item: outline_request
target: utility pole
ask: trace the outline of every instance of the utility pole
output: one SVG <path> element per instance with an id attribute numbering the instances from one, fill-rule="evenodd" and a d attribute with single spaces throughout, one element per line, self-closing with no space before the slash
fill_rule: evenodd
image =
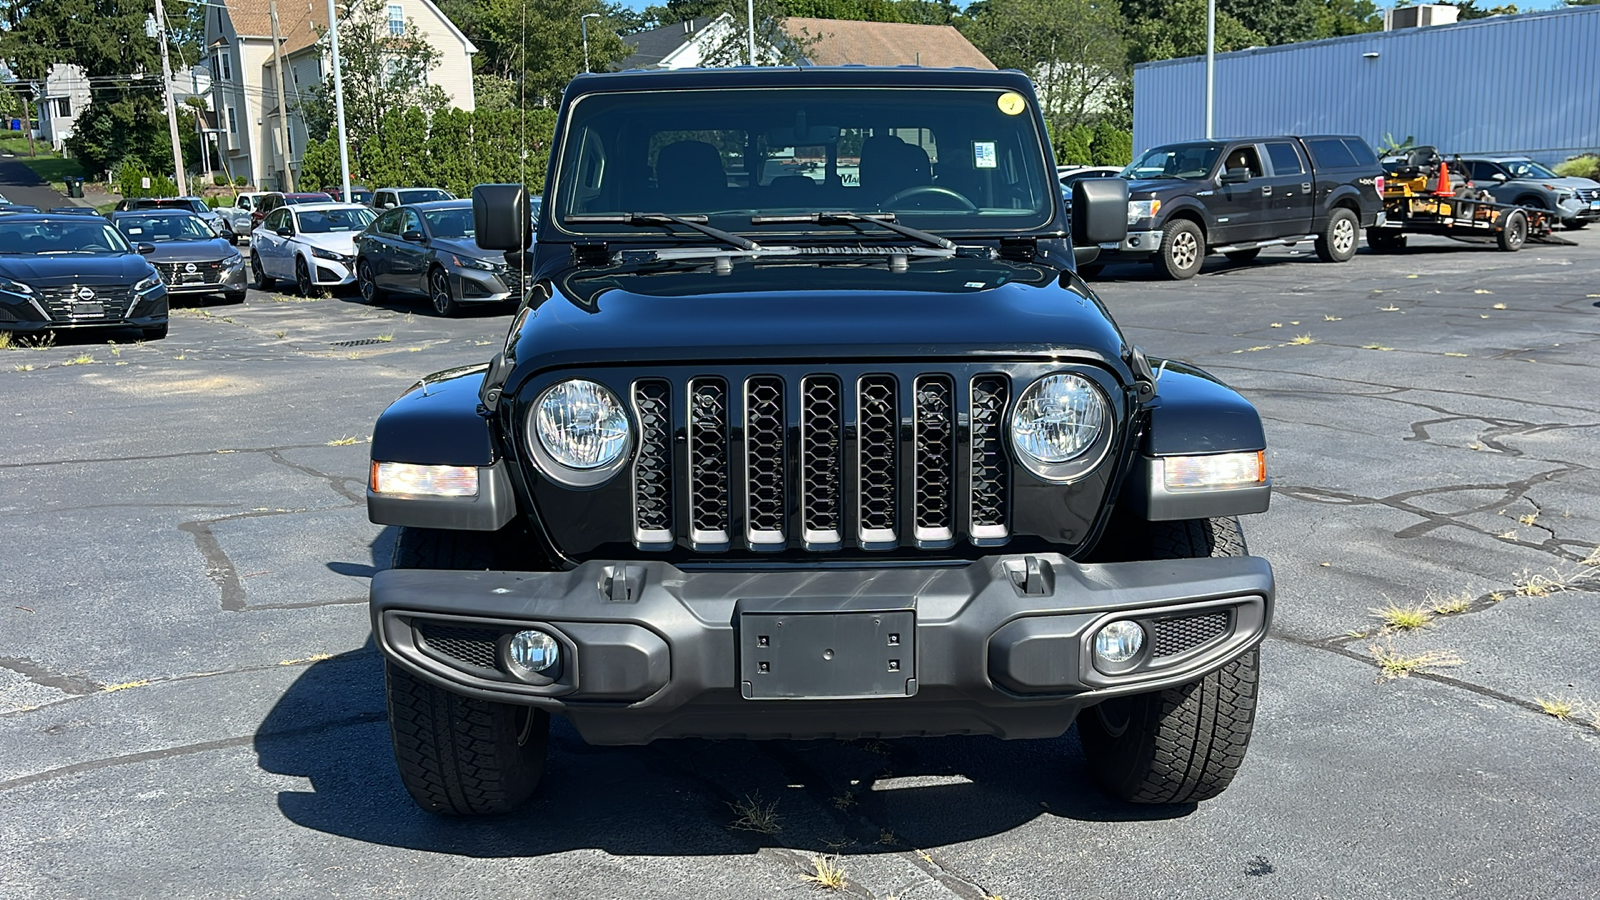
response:
<path id="1" fill-rule="evenodd" d="M 339 140 L 342 187 L 341 199 L 347 203 L 352 202 L 346 126 L 342 86 L 342 66 L 338 42 L 338 24 L 334 0 L 328 0 L 329 22 L 329 34 L 335 92 L 337 125 L 339 134 Z"/>
<path id="2" fill-rule="evenodd" d="M 1205 138 L 1209 140 L 1214 137 L 1214 67 L 1215 45 L 1215 0 L 1208 0 L 1206 24 L 1207 35 L 1205 73 Z"/>
<path id="3" fill-rule="evenodd" d="M 753 4 L 753 0 L 747 0 L 747 25 L 748 47 L 748 63 L 752 66 L 756 66 L 755 55 L 755 38 Z"/>
<path id="4" fill-rule="evenodd" d="M 582 41 L 584 60 L 584 72 L 588 74 L 591 70 L 587 36 L 587 19 L 600 17 L 599 13 L 588 13 L 580 16 L 580 26 L 582 37 Z"/>
<path id="5" fill-rule="evenodd" d="M 291 156 L 289 138 L 288 113 L 288 101 L 284 86 L 282 45 L 279 35 L 279 24 L 276 0 L 270 0 L 269 9 L 274 55 L 274 65 L 278 98 L 278 115 L 281 143 L 283 154 L 284 192 L 294 192 L 294 183 L 290 160 Z"/>
<path id="6" fill-rule="evenodd" d="M 157 37 L 160 47 L 165 105 L 173 154 L 175 181 L 178 196 L 187 196 L 187 190 L 178 129 L 175 103 L 172 91 L 172 76 L 169 59 L 167 23 L 162 0 L 154 0 L 157 20 Z"/>

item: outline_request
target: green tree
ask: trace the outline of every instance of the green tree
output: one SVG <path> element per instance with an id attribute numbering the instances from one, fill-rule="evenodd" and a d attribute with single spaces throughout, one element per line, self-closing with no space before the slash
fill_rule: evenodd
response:
<path id="1" fill-rule="evenodd" d="M 1132 132 L 1120 129 L 1107 120 L 1103 120 L 1095 127 L 1093 141 L 1093 164 L 1105 166 L 1125 166 L 1131 162 L 1132 150 Z"/>
<path id="2" fill-rule="evenodd" d="M 1206 0 L 1124 0 L 1124 12 L 1129 22 L 1129 62 L 1133 63 L 1199 55 L 1205 54 L 1206 45 Z M 1263 40 L 1220 7 L 1217 12 L 1215 26 L 1215 43 L 1217 52 L 1227 52 L 1264 44 Z"/>
<path id="3" fill-rule="evenodd" d="M 970 23 L 964 33 L 999 68 L 1017 68 L 1033 76 L 1046 115 L 1066 117 L 1068 121 L 1081 121 L 1104 108 L 1126 73 L 1126 49 L 1122 35 L 1125 25 L 1120 9 L 1112 0 L 985 0 L 969 8 Z"/>
<path id="4" fill-rule="evenodd" d="M 480 50 L 474 61 L 477 71 L 515 83 L 516 106 L 556 106 L 568 81 L 584 69 L 584 55 L 580 17 L 592 13 L 601 17 L 587 20 L 589 61 L 592 71 L 605 71 L 632 51 L 617 34 L 619 23 L 610 19 L 612 7 L 598 0 L 473 0 L 464 30 Z"/>
<path id="5" fill-rule="evenodd" d="M 1314 38 L 1318 39 L 1372 32 L 1382 29 L 1382 13 L 1371 0 L 1326 0 L 1315 9 Z"/>
<path id="6" fill-rule="evenodd" d="M 475 109 L 490 111 L 499 111 L 517 108 L 519 99 L 517 93 L 518 87 L 516 82 L 502 76 L 488 73 L 480 73 L 473 77 Z"/>
<path id="7" fill-rule="evenodd" d="M 1462 0 L 1462 2 L 1444 4 L 1456 6 L 1458 19 L 1463 21 L 1486 18 L 1501 15 L 1514 15 L 1519 13 L 1519 9 L 1514 3 L 1495 7 L 1479 7 L 1474 0 Z M 1568 6 L 1595 3 L 1600 0 L 1566 0 Z"/>
<path id="8" fill-rule="evenodd" d="M 1093 163 L 1093 154 L 1092 147 L 1095 131 L 1084 124 L 1062 127 L 1052 128 L 1051 134 L 1057 163 L 1061 165 L 1089 165 Z"/>
<path id="9" fill-rule="evenodd" d="M 426 115 L 446 107 L 449 100 L 441 87 L 428 83 L 427 75 L 438 66 L 442 54 L 423 38 L 414 21 L 407 19 L 401 34 L 391 34 L 384 0 L 348 0 L 341 14 L 339 35 L 348 143 L 359 154 L 379 134 L 389 113 L 405 109 L 416 109 Z M 331 79 L 311 88 L 303 109 L 309 129 L 314 137 L 326 137 L 333 118 L 334 95 Z"/>

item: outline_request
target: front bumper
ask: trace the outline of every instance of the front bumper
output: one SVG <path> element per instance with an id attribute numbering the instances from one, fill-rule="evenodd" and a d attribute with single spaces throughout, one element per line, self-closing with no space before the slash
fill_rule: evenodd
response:
<path id="1" fill-rule="evenodd" d="M 1592 221 L 1600 218 L 1600 199 L 1589 201 L 1578 198 L 1572 198 L 1558 203 L 1559 208 L 1558 215 L 1563 221 Z"/>
<path id="2" fill-rule="evenodd" d="M 447 270 L 452 282 L 452 295 L 458 302 L 470 304 L 487 304 L 521 300 L 523 292 L 519 274 L 508 269 L 485 270 L 451 266 Z"/>
<path id="3" fill-rule="evenodd" d="M 0 330 L 20 334 L 42 333 L 47 331 L 107 328 L 152 328 L 168 321 L 169 313 L 169 291 L 163 286 L 137 299 L 127 308 L 106 308 L 101 315 L 89 316 L 60 315 L 53 317 L 43 304 L 33 299 L 21 300 L 9 295 L 0 296 Z"/>
<path id="4" fill-rule="evenodd" d="M 1063 734 L 1080 710 L 1105 698 L 1183 684 L 1221 667 L 1262 640 L 1271 620 L 1274 577 L 1265 559 L 1246 557 L 1083 565 L 1056 554 L 993 556 L 970 564 L 896 568 L 687 571 L 661 562 L 588 562 L 571 571 L 550 573 L 387 570 L 373 577 L 370 611 L 377 644 L 392 662 L 448 690 L 489 700 L 530 705 L 565 715 L 590 744 L 638 744 L 671 737 L 804 738 L 968 734 L 1020 739 Z M 563 661 L 551 678 L 515 678 L 503 659 L 511 634 L 528 627 L 546 631 L 560 642 Z M 1090 654 L 1094 632 L 1113 619 L 1137 620 L 1151 635 L 1141 656 L 1122 667 L 1097 667 Z"/>
<path id="5" fill-rule="evenodd" d="M 311 256 L 306 257 L 311 269 L 315 283 L 320 286 L 335 287 L 352 284 L 355 280 L 355 255 L 336 260 Z"/>
<path id="6" fill-rule="evenodd" d="M 1113 253 L 1131 256 L 1147 256 L 1158 251 L 1164 238 L 1164 230 L 1156 229 L 1144 231 L 1129 231 L 1125 239 L 1119 243 L 1104 243 L 1100 245 L 1103 254 Z"/>

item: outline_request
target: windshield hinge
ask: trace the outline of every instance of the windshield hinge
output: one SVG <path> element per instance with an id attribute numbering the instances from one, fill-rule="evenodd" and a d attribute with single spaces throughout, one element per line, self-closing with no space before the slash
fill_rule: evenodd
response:
<path id="1" fill-rule="evenodd" d="M 579 266 L 595 266 L 609 264 L 611 257 L 608 246 L 605 242 L 577 242 L 572 245 L 572 255 L 574 263 Z"/>
<path id="2" fill-rule="evenodd" d="M 1020 238 L 1000 239 L 1000 255 L 1003 259 L 1026 262 L 1034 259 L 1037 246 L 1037 239 L 1029 237 L 1030 238 Z"/>

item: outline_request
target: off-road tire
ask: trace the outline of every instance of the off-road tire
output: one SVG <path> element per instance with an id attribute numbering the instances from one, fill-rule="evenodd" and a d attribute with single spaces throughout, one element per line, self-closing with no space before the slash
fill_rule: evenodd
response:
<path id="1" fill-rule="evenodd" d="M 1215 798 L 1229 785 L 1243 761 L 1253 729 L 1259 686 L 1259 653 L 1253 648 L 1219 669 L 1192 682 L 1164 690 L 1108 700 L 1079 714 L 1077 728 L 1091 773 L 1108 794 L 1124 801 L 1149 804 L 1183 804 Z M 1236 518 L 1142 523 L 1144 558 L 1168 559 L 1246 555 L 1247 549 Z"/>
<path id="2" fill-rule="evenodd" d="M 1406 235 L 1395 233 L 1390 229 L 1384 229 L 1368 228 L 1365 233 L 1368 246 L 1374 253 L 1396 253 L 1404 251 L 1407 245 Z"/>
<path id="3" fill-rule="evenodd" d="M 460 695 L 425 681 L 388 660 L 385 671 L 390 729 L 398 770 L 405 788 L 420 807 L 436 814 L 450 816 L 494 815 L 515 810 L 531 796 L 542 778 L 549 738 L 549 715 L 545 711 L 519 705 L 499 703 Z M 404 527 L 396 543 L 393 560 L 394 568 L 487 570 L 497 559 L 495 540 L 489 535 Z"/>
<path id="4" fill-rule="evenodd" d="M 1323 231 L 1314 241 L 1315 251 L 1319 259 L 1326 262 L 1346 262 L 1355 256 L 1359 244 L 1360 230 L 1358 216 L 1348 209 L 1340 207 L 1331 210 Z"/>
<path id="5" fill-rule="evenodd" d="M 1158 275 L 1169 280 L 1187 280 L 1200 272 L 1206 255 L 1205 237 L 1199 226 L 1187 219 L 1174 219 L 1167 224 L 1158 253 L 1152 259 L 1152 264 Z"/>
<path id="6" fill-rule="evenodd" d="M 1515 252 L 1521 249 L 1526 242 L 1529 231 L 1528 219 L 1527 215 L 1523 210 L 1517 209 L 1506 213 L 1496 237 L 1497 245 L 1502 251 Z"/>
<path id="7" fill-rule="evenodd" d="M 1236 264 L 1247 264 L 1255 260 L 1261 252 L 1260 247 L 1241 250 L 1231 251 L 1224 254 L 1227 259 Z"/>

